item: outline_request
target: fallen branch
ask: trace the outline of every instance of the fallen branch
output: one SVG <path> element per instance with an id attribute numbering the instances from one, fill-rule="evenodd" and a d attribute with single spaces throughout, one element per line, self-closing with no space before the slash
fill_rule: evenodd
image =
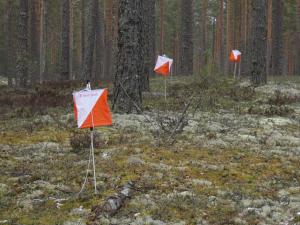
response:
<path id="1" fill-rule="evenodd" d="M 89 219 L 88 225 L 94 225 L 98 224 L 97 221 L 100 217 L 100 216 L 111 217 L 115 215 L 124 204 L 126 200 L 127 199 L 131 197 L 135 189 L 134 188 L 135 184 L 132 182 L 128 182 L 127 184 L 123 186 L 121 190 L 117 195 L 118 196 L 112 196 L 108 197 L 103 205 L 98 205 L 93 207 L 90 214 Z"/>

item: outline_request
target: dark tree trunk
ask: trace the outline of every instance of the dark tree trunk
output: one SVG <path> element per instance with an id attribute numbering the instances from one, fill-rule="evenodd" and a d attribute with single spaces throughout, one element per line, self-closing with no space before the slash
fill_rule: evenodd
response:
<path id="1" fill-rule="evenodd" d="M 113 4 L 113 0 L 105 0 L 105 46 L 105 53 L 104 74 L 106 79 L 111 79 L 112 71 L 112 67 L 113 47 Z"/>
<path id="2" fill-rule="evenodd" d="M 253 85 L 257 86 L 261 85 L 266 84 L 267 80 L 266 71 L 266 66 L 267 44 L 267 20 L 266 16 L 267 10 L 267 0 L 252 0 L 251 4 L 252 10 L 252 26 L 251 24 L 252 35 L 251 50 L 252 48 L 251 59 L 251 80 Z"/>
<path id="3" fill-rule="evenodd" d="M 96 63 L 95 61 L 96 69 L 96 76 L 94 76 L 98 79 L 103 79 L 104 66 L 103 62 L 104 58 L 104 23 L 103 6 L 101 2 L 99 4 L 99 0 L 96 0 L 96 9 L 95 7 L 96 13 L 95 11 L 96 21 L 95 31 L 96 33 L 95 37 L 96 53 L 95 51 L 96 57 Z"/>
<path id="4" fill-rule="evenodd" d="M 143 17 L 142 28 L 141 41 L 143 53 L 144 61 L 142 79 L 142 87 L 143 91 L 149 91 L 149 78 L 150 74 L 152 74 L 154 62 L 153 59 L 154 59 L 153 54 L 154 54 L 153 43 L 155 36 L 155 31 L 153 32 L 155 29 L 155 0 L 149 0 L 147 1 L 143 0 L 142 3 L 143 12 L 142 13 Z"/>
<path id="5" fill-rule="evenodd" d="M 283 59 L 284 61 L 283 52 L 283 32 L 284 34 L 283 26 L 284 8 L 284 4 L 283 0 L 272 0 L 272 71 L 271 75 L 282 75 L 283 73 Z"/>
<path id="6" fill-rule="evenodd" d="M 32 66 L 31 67 L 32 74 L 31 79 L 32 82 L 35 82 L 39 80 L 40 56 L 41 43 L 40 41 L 41 35 L 42 19 L 41 21 L 42 11 L 42 6 L 41 8 L 42 1 L 40 0 L 31 0 L 30 9 L 31 13 L 30 20 L 31 27 L 30 25 L 30 46 Z"/>
<path id="7" fill-rule="evenodd" d="M 4 16 L 4 25 L 5 45 L 5 55 L 3 65 L 4 63 L 4 72 L 8 79 L 8 85 L 11 86 L 12 86 L 12 63 L 13 59 L 12 56 L 13 48 L 12 43 L 13 39 L 12 26 L 13 26 L 12 21 L 12 0 L 7 0 L 4 9 L 5 9 Z"/>
<path id="8" fill-rule="evenodd" d="M 28 78 L 28 26 L 28 12 L 29 14 L 28 5 L 28 0 L 21 0 L 19 1 L 20 5 L 20 17 L 18 29 L 18 45 L 17 64 L 16 68 L 17 72 L 17 76 L 18 82 L 17 80 L 18 85 L 22 86 L 23 87 L 27 86 Z"/>
<path id="9" fill-rule="evenodd" d="M 296 5 L 296 16 L 297 32 L 297 39 L 296 37 L 297 43 L 299 43 L 300 43 L 300 0 L 297 0 Z M 298 44 L 297 44 L 296 49 L 296 74 L 299 75 L 300 75 L 300 45 Z"/>
<path id="10" fill-rule="evenodd" d="M 70 46 L 70 0 L 62 0 L 62 18 L 61 45 L 61 67 L 60 72 L 61 74 L 60 79 L 63 80 L 69 80 L 70 78 L 70 65 L 69 67 L 70 61 L 70 50 L 69 52 Z"/>
<path id="11" fill-rule="evenodd" d="M 116 69 L 114 93 L 114 108 L 118 111 L 129 113 L 133 112 L 134 110 L 138 110 L 137 107 L 140 107 L 142 102 L 141 85 L 142 65 L 145 62 L 141 61 L 143 52 L 141 45 L 142 18 L 142 0 L 119 0 L 119 22 L 118 49 L 117 60 L 118 64 Z"/>
<path id="12" fill-rule="evenodd" d="M 181 0 L 181 44 L 180 49 L 181 53 L 180 60 L 180 69 L 181 75 L 192 75 L 193 73 L 193 0 Z"/>
<path id="13" fill-rule="evenodd" d="M 93 62 L 94 48 L 95 47 L 96 21 L 95 9 L 97 6 L 97 0 L 88 0 L 87 2 L 86 0 L 87 6 L 87 11 L 86 9 L 87 14 L 86 19 L 86 26 L 85 24 L 86 32 L 86 36 L 85 49 L 83 65 L 83 75 L 84 79 L 89 79 L 89 81 L 92 77 Z"/>
<path id="14" fill-rule="evenodd" d="M 204 69 L 202 68 L 206 65 L 207 61 L 206 58 L 207 42 L 208 38 L 207 31 L 207 16 L 208 4 L 208 0 L 202 0 L 201 3 L 201 29 L 200 52 L 200 71 Z"/>

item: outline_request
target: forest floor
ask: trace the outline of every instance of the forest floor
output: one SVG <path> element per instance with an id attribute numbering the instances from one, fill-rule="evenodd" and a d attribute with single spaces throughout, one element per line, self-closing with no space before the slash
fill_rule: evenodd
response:
<path id="1" fill-rule="evenodd" d="M 168 84 L 167 102 L 164 101 L 163 79 L 155 79 L 151 81 L 151 92 L 144 95 L 144 114 L 113 115 L 113 127 L 96 128 L 95 147 L 96 172 L 99 195 L 93 196 L 93 182 L 91 172 L 87 188 L 82 194 L 78 196 L 86 171 L 89 151 L 89 130 L 77 130 L 72 111 L 72 90 L 79 88 L 77 84 L 64 84 L 59 87 L 50 84 L 27 90 L 15 90 L 0 86 L 0 224 L 62 224 L 67 225 L 86 224 L 91 216 L 91 208 L 96 205 L 102 205 L 108 197 L 117 194 L 122 186 L 132 180 L 136 187 L 132 196 L 113 217 L 100 216 L 94 224 L 109 225 L 136 225 L 140 224 L 165 225 L 191 225 L 252 224 L 289 225 L 300 224 L 300 79 L 285 81 L 272 80 L 265 87 L 253 88 L 246 82 L 235 83 L 231 80 L 218 77 L 192 78 L 174 78 Z"/>

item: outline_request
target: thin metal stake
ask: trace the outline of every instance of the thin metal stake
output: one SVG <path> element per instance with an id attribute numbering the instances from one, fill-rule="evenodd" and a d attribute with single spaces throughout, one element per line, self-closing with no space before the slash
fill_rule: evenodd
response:
<path id="1" fill-rule="evenodd" d="M 236 75 L 237 63 L 235 61 L 234 72 L 234 79 L 236 79 Z"/>

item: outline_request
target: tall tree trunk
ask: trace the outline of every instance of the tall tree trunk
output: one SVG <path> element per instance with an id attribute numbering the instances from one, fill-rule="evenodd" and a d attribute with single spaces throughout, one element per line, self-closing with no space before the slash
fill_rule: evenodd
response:
<path id="1" fill-rule="evenodd" d="M 181 52 L 180 61 L 181 59 L 180 65 L 180 69 L 181 75 L 192 75 L 193 73 L 193 0 L 181 0 L 181 46 L 180 48 Z"/>
<path id="2" fill-rule="evenodd" d="M 283 73 L 283 32 L 284 34 L 283 26 L 284 8 L 284 4 L 283 0 L 273 0 L 272 3 L 272 31 L 273 29 L 272 36 L 272 75 L 282 75 Z"/>
<path id="3" fill-rule="evenodd" d="M 95 51 L 96 58 L 95 56 L 96 60 L 95 64 L 96 66 L 96 79 L 103 79 L 104 77 L 104 45 L 105 47 L 104 38 L 104 21 L 103 6 L 102 2 L 100 2 L 97 0 L 96 1 L 96 13 L 95 11 L 96 20 L 95 33 L 96 31 L 95 38 L 95 42 L 96 48 L 95 46 L 96 52 Z"/>
<path id="4" fill-rule="evenodd" d="M 18 45 L 17 64 L 16 68 L 17 72 L 17 84 L 23 87 L 26 87 L 28 83 L 28 53 L 28 15 L 29 12 L 28 7 L 28 0 L 21 0 L 19 1 L 20 5 L 20 17 L 18 29 Z"/>
<path id="5" fill-rule="evenodd" d="M 12 60 L 13 62 L 12 53 L 13 49 L 12 42 L 13 37 L 12 30 L 12 2 L 13 4 L 12 0 L 7 0 L 4 8 L 4 32 L 3 32 L 5 36 L 5 55 L 3 65 L 4 63 L 4 72 L 8 79 L 8 85 L 11 86 L 12 86 Z"/>
<path id="6" fill-rule="evenodd" d="M 272 71 L 272 30 L 272 17 L 273 19 L 272 4 L 273 0 L 267 0 L 268 7 L 267 8 L 267 43 L 267 75 L 271 75 Z"/>
<path id="7" fill-rule="evenodd" d="M 60 78 L 62 80 L 69 80 L 70 78 L 70 0 L 62 0 L 62 22 L 61 41 L 61 59 Z"/>
<path id="8" fill-rule="evenodd" d="M 70 0 L 70 17 L 69 21 L 70 20 L 69 24 L 70 28 L 69 41 L 69 73 L 69 79 L 74 79 L 73 72 L 73 56 L 74 40 L 73 36 L 74 30 L 74 23 L 73 19 L 74 9 L 73 5 L 72 0 Z"/>
<path id="9" fill-rule="evenodd" d="M 252 47 L 252 51 L 251 56 L 252 54 L 251 76 L 251 80 L 253 85 L 257 86 L 261 85 L 266 84 L 267 80 L 266 71 L 266 65 L 267 43 L 266 37 L 267 35 L 267 0 L 252 0 L 251 4 L 252 8 Z"/>
<path id="10" fill-rule="evenodd" d="M 86 6 L 85 1 L 87 0 L 82 0 L 81 5 L 81 57 L 82 55 L 81 61 L 82 71 L 83 69 L 84 56 L 85 50 L 85 30 L 86 12 L 85 14 L 86 10 Z M 80 78 L 82 76 L 81 74 Z"/>
<path id="11" fill-rule="evenodd" d="M 105 71 L 104 73 L 106 77 L 106 79 L 111 79 L 112 71 L 112 67 L 113 47 L 113 41 L 112 43 L 113 37 L 113 0 L 105 0 L 105 61 L 104 65 L 105 67 Z"/>
<path id="12" fill-rule="evenodd" d="M 219 0 L 219 13 L 217 17 L 216 32 L 216 41 L 214 59 L 215 57 L 215 62 L 217 63 L 219 71 L 223 71 L 223 46 L 222 42 L 223 40 L 223 17 L 224 15 L 223 10 L 224 0 Z"/>
<path id="13" fill-rule="evenodd" d="M 207 63 L 206 58 L 207 43 L 208 37 L 207 26 L 207 22 L 208 0 L 202 0 L 201 3 L 202 3 L 201 8 L 201 29 L 200 36 L 201 34 L 200 47 L 200 69 L 201 71 L 206 63 Z"/>
<path id="14" fill-rule="evenodd" d="M 44 81 L 45 77 L 46 69 L 46 63 L 47 39 L 47 24 L 48 4 L 48 0 L 41 0 L 41 19 L 40 27 L 41 25 L 40 31 L 41 29 L 40 36 L 40 48 L 39 57 L 40 55 L 39 62 L 39 79 L 40 83 Z"/>
<path id="15" fill-rule="evenodd" d="M 87 6 L 87 11 L 86 9 L 87 14 L 86 19 L 86 36 L 85 49 L 83 67 L 83 74 L 84 78 L 89 80 L 92 78 L 93 60 L 94 51 L 95 43 L 95 38 L 96 30 L 95 32 L 96 23 L 96 19 L 95 10 L 97 2 L 97 0 L 88 0 L 87 2 L 86 0 Z"/>
<path id="16" fill-rule="evenodd" d="M 32 73 L 31 82 L 35 82 L 39 80 L 40 57 L 41 42 L 41 38 L 42 34 L 41 35 L 42 21 L 42 15 L 43 17 L 42 8 L 42 1 L 40 0 L 31 0 L 31 16 L 30 37 L 31 45 L 30 43 L 31 49 L 31 54 L 32 66 L 31 71 L 32 69 Z"/>
<path id="17" fill-rule="evenodd" d="M 300 43 L 300 0 L 296 0 L 296 16 L 297 32 L 297 39 L 296 37 L 297 43 Z M 300 75 L 300 45 L 298 45 L 300 44 L 296 45 L 296 74 L 299 75 Z"/>
<path id="18" fill-rule="evenodd" d="M 227 15 L 226 34 L 226 53 L 225 55 L 226 59 L 225 70 L 225 74 L 229 74 L 231 70 L 231 66 L 228 59 L 230 54 L 234 47 L 233 42 L 234 44 L 234 22 L 233 24 L 234 18 L 234 2 L 231 0 L 227 0 L 226 11 L 227 9 Z"/>
<path id="19" fill-rule="evenodd" d="M 119 26 L 118 51 L 117 58 L 118 64 L 116 70 L 114 92 L 114 108 L 118 111 L 129 113 L 133 112 L 134 110 L 138 111 L 136 105 L 140 108 L 142 101 L 142 97 L 141 90 L 142 92 L 141 81 L 142 70 L 141 64 L 145 63 L 141 61 L 143 52 L 141 46 L 142 16 L 142 4 L 141 0 L 119 0 Z"/>
<path id="20" fill-rule="evenodd" d="M 147 1 L 143 0 L 142 3 L 142 13 L 143 17 L 142 26 L 141 42 L 143 53 L 144 61 L 144 65 L 142 77 L 142 90 L 144 91 L 148 91 L 150 90 L 149 83 L 149 75 L 152 74 L 154 62 L 153 61 L 153 45 L 154 37 L 153 28 L 155 31 L 155 0 L 149 0 Z"/>
<path id="21" fill-rule="evenodd" d="M 160 55 L 164 54 L 164 0 L 160 0 L 160 48 L 159 53 Z"/>

